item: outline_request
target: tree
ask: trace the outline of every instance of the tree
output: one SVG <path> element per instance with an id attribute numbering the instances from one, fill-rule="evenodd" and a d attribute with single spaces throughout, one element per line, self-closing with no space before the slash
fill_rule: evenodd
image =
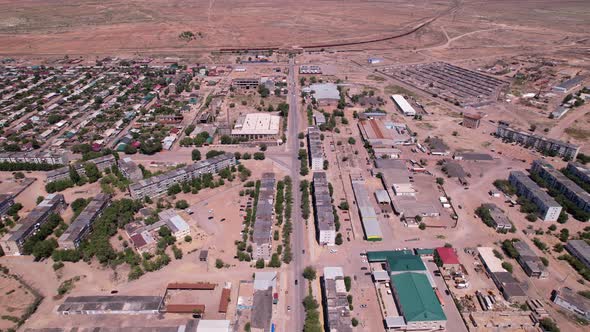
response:
<path id="1" fill-rule="evenodd" d="M 197 149 L 193 149 L 191 153 L 192 159 L 193 161 L 197 161 L 201 160 L 201 152 Z"/>
<path id="2" fill-rule="evenodd" d="M 218 258 L 219 259 L 216 259 L 215 265 L 217 269 L 219 269 L 223 268 L 225 264 L 224 264 L 223 260 L 222 260 Z"/>
<path id="3" fill-rule="evenodd" d="M 419 229 L 421 230 L 425 230 L 426 228 L 426 224 L 423 222 L 422 221 L 419 225 Z"/>
<path id="4" fill-rule="evenodd" d="M 346 286 L 346 290 L 348 293 L 351 289 L 351 278 L 349 276 L 345 276 L 344 278 L 345 288 Z"/>
<path id="5" fill-rule="evenodd" d="M 443 185 L 444 183 L 444 178 L 440 177 L 437 177 L 436 179 L 436 183 L 439 185 Z"/>
<path id="6" fill-rule="evenodd" d="M 97 181 L 101 176 L 101 172 L 97 168 L 96 164 L 89 162 L 87 162 L 84 166 L 85 173 L 89 183 L 93 183 Z"/>
<path id="7" fill-rule="evenodd" d="M 265 158 L 265 154 L 262 152 L 255 152 L 253 155 L 254 160 L 264 160 Z"/>
<path id="8" fill-rule="evenodd" d="M 348 202 L 344 201 L 339 204 L 339 208 L 342 210 L 349 210 L 349 206 Z"/>
<path id="9" fill-rule="evenodd" d="M 184 239 L 184 241 L 188 243 L 192 242 L 192 237 L 190 235 L 186 235 Z"/>
<path id="10" fill-rule="evenodd" d="M 502 262 L 502 264 L 501 264 L 504 269 L 510 273 L 514 272 L 513 271 L 513 267 L 511 263 L 507 262 Z"/>
<path id="11" fill-rule="evenodd" d="M 137 148 L 130 144 L 129 144 L 125 146 L 124 153 L 127 154 L 136 154 L 137 152 Z"/>
<path id="12" fill-rule="evenodd" d="M 36 200 L 36 203 L 37 205 L 41 203 L 45 198 L 44 196 L 38 196 Z"/>
<path id="13" fill-rule="evenodd" d="M 185 209 L 189 207 L 189 205 L 187 201 L 185 200 L 180 200 L 175 203 L 175 207 L 178 209 Z"/>
<path id="14" fill-rule="evenodd" d="M 348 139 L 348 143 L 351 145 L 353 145 L 357 142 L 356 141 L 353 137 L 349 137 Z"/>
<path id="15" fill-rule="evenodd" d="M 277 268 L 281 266 L 281 262 L 278 253 L 273 253 L 271 257 L 271 260 L 268 265 L 270 267 Z"/>
<path id="16" fill-rule="evenodd" d="M 14 178 L 17 179 L 21 179 L 25 178 L 25 177 L 24 173 L 20 172 L 16 172 L 15 174 L 14 172 Z"/>
<path id="17" fill-rule="evenodd" d="M 255 264 L 255 266 L 257 269 L 261 269 L 265 267 L 265 263 L 263 259 L 258 259 Z"/>
<path id="18" fill-rule="evenodd" d="M 341 232 L 340 234 L 339 232 L 336 236 L 335 240 L 335 244 L 337 245 L 341 245 L 343 244 L 343 240 Z"/>
<path id="19" fill-rule="evenodd" d="M 177 183 L 175 183 L 168 188 L 167 192 L 168 196 L 172 196 L 177 194 L 181 192 L 182 190 L 179 184 Z"/>
<path id="20" fill-rule="evenodd" d="M 560 330 L 554 321 L 550 318 L 547 317 L 540 320 L 540 324 L 544 331 L 551 332 L 560 332 Z"/>
<path id="21" fill-rule="evenodd" d="M 312 266 L 308 266 L 304 269 L 303 273 L 303 277 L 308 280 L 312 281 L 316 279 L 317 275 L 316 271 Z"/>
<path id="22" fill-rule="evenodd" d="M 248 160 L 252 158 L 251 154 L 247 152 L 246 152 L 242 154 L 242 159 L 244 160 Z"/>
<path id="23" fill-rule="evenodd" d="M 69 165 L 69 176 L 70 180 L 74 183 L 80 183 L 78 182 L 82 179 L 81 178 L 74 166 Z"/>

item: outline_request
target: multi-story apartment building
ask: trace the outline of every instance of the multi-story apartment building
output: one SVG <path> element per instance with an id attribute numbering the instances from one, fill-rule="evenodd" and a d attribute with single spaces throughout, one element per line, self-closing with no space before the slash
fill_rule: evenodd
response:
<path id="1" fill-rule="evenodd" d="M 101 172 L 110 167 L 116 164 L 116 158 L 111 154 L 103 156 L 83 162 L 78 162 L 72 165 L 76 171 L 81 177 L 86 175 L 85 167 L 86 163 L 91 163 L 97 166 L 97 169 Z M 62 180 L 69 178 L 69 166 L 65 166 L 48 172 L 47 173 L 46 183 Z"/>
<path id="2" fill-rule="evenodd" d="M 511 171 L 509 177 L 509 181 L 517 190 L 517 194 L 533 202 L 538 208 L 542 221 L 556 221 L 561 213 L 562 207 L 549 195 L 524 173 L 520 171 Z"/>
<path id="3" fill-rule="evenodd" d="M 135 199 L 140 199 L 146 196 L 151 197 L 157 197 L 167 192 L 168 188 L 174 184 L 178 184 L 199 177 L 204 174 L 216 173 L 221 170 L 236 165 L 236 160 L 234 154 L 230 153 L 226 153 L 221 155 L 205 160 L 156 176 L 146 179 L 138 181 L 130 185 L 129 189 L 131 197 Z"/>
<path id="4" fill-rule="evenodd" d="M 13 204 L 14 206 L 14 196 L 11 194 L 0 194 L 0 217 L 4 216 L 8 211 Z"/>
<path id="5" fill-rule="evenodd" d="M 272 252 L 272 228 L 274 217 L 273 211 L 274 209 L 275 183 L 275 177 L 274 173 L 264 173 L 262 176 L 256 211 L 255 221 L 253 227 L 253 240 L 254 244 L 253 253 L 253 258 L 257 260 L 258 259 L 270 260 Z"/>
<path id="6" fill-rule="evenodd" d="M 308 127 L 308 141 L 309 157 L 312 171 L 319 171 L 323 170 L 324 156 L 321 138 L 321 132 L 315 127 Z"/>
<path id="7" fill-rule="evenodd" d="M 581 180 L 586 183 L 590 183 L 590 168 L 586 167 L 583 165 L 579 163 L 573 162 L 569 162 L 566 169 L 572 174 L 579 178 Z"/>
<path id="8" fill-rule="evenodd" d="M 123 158 L 118 160 L 118 165 L 119 169 L 124 176 L 128 179 L 132 181 L 138 181 L 144 178 L 141 170 L 138 166 L 132 159 L 128 158 Z"/>
<path id="9" fill-rule="evenodd" d="M 590 245 L 583 240 L 569 240 L 565 247 L 568 252 L 579 260 L 588 268 L 590 268 Z"/>
<path id="10" fill-rule="evenodd" d="M 0 153 L 0 163 L 31 163 L 42 164 L 61 165 L 65 165 L 69 162 L 65 153 L 55 153 L 47 151 L 31 151 L 29 152 L 6 152 Z"/>
<path id="11" fill-rule="evenodd" d="M 561 172 L 553 167 L 552 165 L 542 160 L 535 160 L 532 165 L 531 172 L 532 173 L 536 174 L 544 180 L 548 186 L 556 190 L 562 194 L 579 208 L 587 212 L 590 212 L 590 194 L 575 183 Z"/>
<path id="12" fill-rule="evenodd" d="M 93 223 L 101 216 L 103 211 L 110 204 L 110 195 L 101 193 L 95 196 L 73 222 L 68 227 L 66 231 L 59 237 L 58 242 L 59 246 L 64 249 L 76 249 L 82 241 L 91 233 Z"/>
<path id="13" fill-rule="evenodd" d="M 497 127 L 496 136 L 511 141 L 516 142 L 525 146 L 534 148 L 540 151 L 548 151 L 546 152 L 554 151 L 558 156 L 565 157 L 572 159 L 575 159 L 579 151 L 580 147 L 576 145 L 534 134 L 523 130 L 511 128 L 506 124 L 501 124 Z"/>
<path id="14" fill-rule="evenodd" d="M 25 218 L 0 240 L 0 245 L 6 255 L 22 255 L 22 248 L 26 240 L 35 233 L 43 224 L 47 222 L 49 216 L 53 213 L 59 213 L 66 207 L 66 203 L 63 194 L 50 194 L 29 213 Z"/>
<path id="15" fill-rule="evenodd" d="M 315 213 L 316 237 L 319 244 L 322 245 L 335 246 L 336 233 L 335 222 L 329 189 L 326 173 L 322 172 L 315 172 L 313 175 L 313 193 Z"/>

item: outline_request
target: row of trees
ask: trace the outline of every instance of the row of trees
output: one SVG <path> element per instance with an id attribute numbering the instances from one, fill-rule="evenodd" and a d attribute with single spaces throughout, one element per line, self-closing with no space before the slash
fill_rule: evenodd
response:
<path id="1" fill-rule="evenodd" d="M 12 162 L 0 162 L 0 171 L 10 171 L 8 172 L 17 171 L 48 171 L 63 167 L 63 165 L 59 164 L 36 163 L 24 162 L 10 163 Z"/>

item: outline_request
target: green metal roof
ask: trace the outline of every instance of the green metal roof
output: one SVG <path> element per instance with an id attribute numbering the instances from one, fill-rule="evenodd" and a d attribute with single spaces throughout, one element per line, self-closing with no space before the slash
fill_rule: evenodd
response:
<path id="1" fill-rule="evenodd" d="M 370 262 L 385 261 L 388 263 L 390 272 L 419 271 L 426 271 L 426 267 L 419 256 L 413 254 L 412 250 L 401 250 L 397 251 L 385 251 L 367 252 L 367 257 Z"/>
<path id="2" fill-rule="evenodd" d="M 426 276 L 421 273 L 407 272 L 398 274 L 392 275 L 391 279 L 392 285 L 395 289 L 400 307 L 406 322 L 433 321 L 445 321 L 446 317 L 440 304 Z"/>

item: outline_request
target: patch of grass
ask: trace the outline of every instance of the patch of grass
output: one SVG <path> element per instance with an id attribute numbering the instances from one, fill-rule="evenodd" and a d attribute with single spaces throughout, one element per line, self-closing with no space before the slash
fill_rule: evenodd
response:
<path id="1" fill-rule="evenodd" d="M 564 132 L 570 136 L 570 137 L 581 140 L 587 140 L 590 136 L 590 131 L 578 128 L 566 128 Z"/>
<path id="2" fill-rule="evenodd" d="M 367 76 L 367 77 L 368 80 L 372 80 L 378 82 L 384 82 L 385 80 L 385 78 L 375 75 L 371 74 Z"/>
<path id="3" fill-rule="evenodd" d="M 405 88 L 395 85 L 388 85 L 384 88 L 384 92 L 386 95 L 399 94 L 406 95 L 416 97 L 416 94 L 409 90 Z"/>

